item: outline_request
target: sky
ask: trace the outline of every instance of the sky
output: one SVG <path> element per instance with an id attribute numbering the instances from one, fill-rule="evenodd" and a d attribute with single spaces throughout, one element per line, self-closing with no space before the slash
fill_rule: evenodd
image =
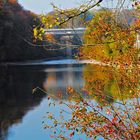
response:
<path id="1" fill-rule="evenodd" d="M 65 9 L 65 8 L 69 9 L 67 8 L 72 8 L 77 6 L 85 0 L 19 0 L 19 2 L 24 8 L 32 11 L 38 14 L 43 13 L 47 13 L 53 10 L 53 9 L 51 5 L 52 2 L 56 5 L 60 7 L 61 8 Z"/>
<path id="2" fill-rule="evenodd" d="M 19 2 L 25 9 L 30 10 L 35 13 L 38 14 L 47 13 L 53 10 L 52 5 L 51 7 L 51 3 L 53 3 L 60 8 L 65 9 L 77 7 L 82 3 L 87 1 L 89 0 L 18 0 Z M 103 0 L 104 2 L 102 4 L 103 7 L 112 7 L 112 5 L 114 6 L 116 5 L 116 1 L 118 0 Z M 128 3 L 129 0 L 125 0 L 128 1 L 125 3 Z"/>

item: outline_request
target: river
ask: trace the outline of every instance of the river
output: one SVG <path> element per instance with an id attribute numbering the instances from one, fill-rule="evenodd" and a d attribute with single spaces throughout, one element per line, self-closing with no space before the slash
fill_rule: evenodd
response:
<path id="1" fill-rule="evenodd" d="M 115 84 L 113 80 L 107 80 L 107 76 L 111 74 L 109 71 L 106 72 L 103 67 L 103 71 L 101 74 L 102 67 L 96 65 L 88 66 L 84 64 L 78 63 L 74 60 L 67 60 L 59 61 L 54 61 L 34 63 L 17 63 L 11 64 L 5 69 L 1 72 L 0 81 L 0 140 L 51 140 L 50 136 L 51 134 L 50 130 L 43 128 L 42 120 L 43 122 L 46 112 L 53 112 L 56 116 L 61 108 L 67 110 L 66 106 L 62 105 L 59 105 L 58 101 L 63 100 L 67 101 L 69 98 L 67 91 L 67 87 L 72 87 L 77 90 L 82 89 L 85 85 L 89 86 L 87 78 L 91 79 L 93 73 L 93 79 L 97 81 L 98 79 L 106 83 L 105 88 L 105 93 L 113 98 L 105 100 L 110 103 L 113 103 L 123 98 L 126 99 L 130 99 L 131 95 L 126 96 L 126 93 L 123 97 L 118 95 L 117 96 L 117 92 L 112 92 L 113 89 L 115 89 Z M 48 93 L 53 97 L 57 107 L 55 109 L 53 106 L 49 107 Z M 80 138 L 85 139 L 89 139 L 84 136 L 78 135 L 73 138 L 76 140 L 80 140 Z M 94 102 L 97 102 L 103 105 L 104 101 L 100 101 L 100 98 L 93 98 Z M 64 115 L 67 118 L 71 117 L 67 114 Z M 32 91 L 37 87 L 35 94 Z M 122 89 L 124 93 L 131 89 L 126 90 Z M 91 85 L 94 87 L 98 85 L 98 83 L 95 85 Z M 84 96 L 85 98 L 89 98 L 85 95 Z"/>
<path id="2" fill-rule="evenodd" d="M 43 129 L 42 124 L 43 117 L 46 111 L 51 110 L 48 106 L 47 94 L 44 93 L 38 90 L 37 93 L 33 94 L 32 90 L 37 87 L 44 88 L 48 85 L 53 86 L 56 90 L 60 90 L 65 91 L 68 85 L 74 86 L 79 88 L 79 87 L 83 86 L 82 71 L 82 65 L 73 65 L 74 60 L 71 65 L 70 61 L 67 65 L 68 60 L 64 61 L 63 59 L 63 63 L 58 61 L 54 61 L 44 62 L 38 66 L 37 64 L 18 64 L 10 65 L 7 71 L 4 71 L 4 75 L 1 75 L 0 84 L 0 118 L 1 128 L 0 130 L 1 140 L 50 140 L 49 132 Z M 65 97 L 65 92 L 64 93 Z"/>

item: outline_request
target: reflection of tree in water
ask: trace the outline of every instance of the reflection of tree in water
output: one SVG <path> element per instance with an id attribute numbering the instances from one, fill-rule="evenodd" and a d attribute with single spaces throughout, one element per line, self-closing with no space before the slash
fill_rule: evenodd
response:
<path id="1" fill-rule="evenodd" d="M 6 136 L 8 132 L 8 128 L 15 124 L 19 123 L 21 122 L 24 115 L 31 109 L 39 104 L 44 94 L 42 96 L 41 92 L 40 94 L 33 95 L 32 93 L 32 89 L 35 87 L 40 85 L 40 87 L 44 77 L 44 74 L 42 73 L 38 74 L 37 72 L 32 72 L 28 70 L 30 69 L 22 69 L 18 68 L 14 67 L 16 68 L 9 69 L 13 71 L 6 70 L 8 71 L 6 72 L 2 67 L 0 70 L 1 73 L 0 78 L 0 140 L 2 140 L 6 139 Z"/>
<path id="2" fill-rule="evenodd" d="M 48 71 L 47 72 L 46 78 L 44 82 L 43 83 L 43 89 L 54 98 L 57 99 L 68 99 L 69 97 L 68 93 L 67 92 L 67 88 L 69 87 L 73 87 L 74 89 L 78 89 L 82 88 L 84 83 L 83 84 L 82 73 L 82 68 L 81 66 L 77 66 L 77 67 L 72 65 L 67 67 L 61 67 L 58 72 L 57 69 L 58 68 L 52 68 Z"/>
<path id="3" fill-rule="evenodd" d="M 98 138 L 113 139 L 139 139 L 139 99 L 135 100 L 139 95 L 137 96 L 139 85 L 139 69 L 131 67 L 123 68 L 125 69 L 119 68 L 115 69 L 110 66 L 90 65 L 86 65 L 83 72 L 83 77 L 85 81 L 84 87 L 79 91 L 73 87 L 70 87 L 66 90 L 70 98 L 66 98 L 73 102 L 65 101 L 60 101 L 60 104 L 66 105 L 68 107 L 68 111 L 60 110 L 60 119 L 57 119 L 58 116 L 51 112 L 49 112 L 47 117 L 51 122 L 50 124 L 46 123 L 44 126 L 44 128 L 52 129 L 52 136 L 57 139 L 61 138 L 68 139 L 68 135 L 72 140 L 77 134 L 82 134 L 83 137 L 84 133 L 88 138 L 94 139 Z M 63 115 L 66 113 L 70 113 L 70 118 L 67 118 Z M 55 105 L 54 99 L 50 101 Z M 97 101 L 97 105 L 94 101 L 91 101 L 92 99 Z M 83 95 L 87 94 L 87 96 Z"/>
<path id="4" fill-rule="evenodd" d="M 139 80 L 138 71 L 134 70 L 134 68 L 129 69 L 120 69 L 116 70 L 111 67 L 107 67 L 98 65 L 87 65 L 84 70 L 83 75 L 83 76 L 85 80 L 85 85 L 84 89 L 90 96 L 91 94 L 90 98 L 92 97 L 99 103 L 104 105 L 110 103 L 111 103 L 117 100 L 122 100 L 126 99 L 133 98 L 133 96 L 137 90 L 138 88 Z"/>
<path id="5" fill-rule="evenodd" d="M 50 72 L 47 73 L 45 81 L 43 83 L 43 89 L 53 98 L 58 99 L 75 100 L 75 98 L 79 97 L 78 94 L 82 95 L 82 97 L 87 99 L 87 98 L 96 100 L 96 101 L 102 105 L 107 105 L 111 103 L 115 102 L 118 100 L 124 100 L 132 98 L 137 91 L 139 78 L 137 70 L 136 72 L 133 68 L 129 69 L 116 69 L 116 70 L 111 67 L 96 65 L 86 65 L 85 64 L 84 69 L 82 73 L 82 67 L 77 68 L 80 70 L 81 68 L 81 72 L 79 71 L 75 71 L 76 67 L 70 68 L 72 67 L 68 67 L 68 70 L 64 70 L 60 68 L 60 72 L 56 72 L 56 68 L 52 68 Z M 68 93 L 68 89 L 72 93 L 70 94 Z"/>

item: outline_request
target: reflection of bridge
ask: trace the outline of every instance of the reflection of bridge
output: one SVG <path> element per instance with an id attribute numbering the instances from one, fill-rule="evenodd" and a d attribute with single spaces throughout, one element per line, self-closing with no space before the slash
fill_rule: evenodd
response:
<path id="1" fill-rule="evenodd" d="M 46 34 L 50 34 L 59 35 L 77 35 L 75 34 L 79 35 L 83 35 L 83 34 L 85 30 L 85 28 L 67 28 L 65 29 L 47 29 L 45 30 Z"/>

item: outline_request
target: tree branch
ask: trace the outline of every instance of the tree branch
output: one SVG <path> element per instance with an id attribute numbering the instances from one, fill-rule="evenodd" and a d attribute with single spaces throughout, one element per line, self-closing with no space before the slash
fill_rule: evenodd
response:
<path id="1" fill-rule="evenodd" d="M 88 11 L 101 3 L 103 0 L 99 0 L 98 2 L 89 6 L 86 6 L 88 7 L 80 11 L 79 9 L 79 13 L 78 11 L 77 13 L 67 16 L 67 18 L 63 20 L 65 21 L 60 22 L 59 25 L 61 25 L 76 17 L 87 12 Z M 90 3 L 91 3 L 91 2 L 90 1 Z M 89 4 L 88 3 L 88 5 L 89 5 Z M 57 7 L 57 9 L 58 9 L 58 8 Z M 60 11 L 61 11 L 61 10 L 60 9 Z"/>

